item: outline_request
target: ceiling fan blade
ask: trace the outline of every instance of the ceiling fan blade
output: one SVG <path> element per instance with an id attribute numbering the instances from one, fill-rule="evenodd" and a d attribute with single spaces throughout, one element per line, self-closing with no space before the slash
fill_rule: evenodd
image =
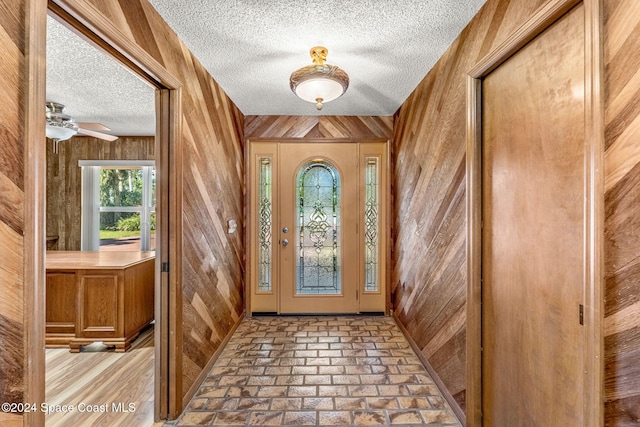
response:
<path id="1" fill-rule="evenodd" d="M 76 122 L 77 126 L 80 128 L 96 131 L 110 131 L 111 129 L 100 123 L 94 122 Z"/>
<path id="2" fill-rule="evenodd" d="M 82 128 L 78 128 L 78 134 L 84 135 L 86 136 L 90 136 L 108 141 L 114 141 L 118 139 L 118 137 L 116 136 L 104 133 L 86 129 Z"/>

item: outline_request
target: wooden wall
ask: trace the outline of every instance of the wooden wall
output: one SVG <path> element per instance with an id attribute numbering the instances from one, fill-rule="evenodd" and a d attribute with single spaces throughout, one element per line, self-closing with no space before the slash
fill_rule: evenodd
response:
<path id="1" fill-rule="evenodd" d="M 395 238 L 392 288 L 395 311 L 453 396 L 464 408 L 465 368 L 465 290 L 464 217 L 465 72 L 531 15 L 545 0 L 490 0 L 397 112 L 395 127 Z M 145 0 L 114 1 L 89 0 L 122 31 L 183 81 L 185 158 L 184 227 L 184 391 L 191 385 L 242 311 L 242 234 L 225 235 L 225 219 L 237 219 L 242 230 L 243 171 L 242 152 L 243 116 Z M 605 344 L 606 425 L 630 425 L 640 420 L 640 301 L 640 264 L 639 219 L 640 159 L 638 141 L 640 114 L 640 41 L 638 37 L 640 6 L 636 0 L 609 0 L 604 2 L 606 127 L 606 263 Z M 24 110 L 25 0 L 14 0 L 0 5 L 1 87 L 3 106 L 0 112 L 0 278 L 3 297 L 0 301 L 0 401 L 22 401 L 24 361 L 24 272 L 24 126 L 20 117 Z M 270 125 L 289 130 L 274 133 L 288 137 L 302 135 L 309 138 L 349 134 L 353 121 L 346 129 L 342 118 L 302 118 L 246 117 L 246 127 L 252 137 L 274 137 Z M 0 413 L 1 425 L 22 424 L 22 416 Z M 390 120 L 383 118 L 383 128 L 390 129 Z M 282 123 L 288 120 L 298 121 L 295 126 Z"/>
<path id="2" fill-rule="evenodd" d="M 609 0 L 604 2 L 605 14 L 604 18 L 605 40 L 604 50 L 606 75 L 605 88 L 605 133 L 606 141 L 605 164 L 605 323 L 605 426 L 638 425 L 640 418 L 640 36 L 640 2 L 633 0 Z"/>
<path id="3" fill-rule="evenodd" d="M 544 1 L 489 0 L 483 8 L 402 106 L 396 115 L 395 134 L 395 240 L 392 297 L 398 316 L 458 403 L 465 408 L 465 326 L 466 278 L 464 197 L 465 193 L 465 73 L 478 61 L 528 18 Z M 640 418 L 640 238 L 640 66 L 640 4 L 634 0 L 604 1 L 605 123 L 606 154 L 605 212 L 605 426 L 636 424 Z"/>
<path id="4" fill-rule="evenodd" d="M 394 133 L 394 221 L 395 235 L 393 255 L 394 267 L 392 274 L 392 302 L 396 314 L 457 403 L 464 411 L 466 380 L 466 253 L 465 172 L 466 72 L 528 19 L 545 0 L 489 0 L 396 113 Z"/>
<path id="5" fill-rule="evenodd" d="M 23 301 L 25 297 L 23 264 L 25 257 L 23 232 L 25 228 L 24 220 L 25 190 L 24 102 L 24 89 L 25 85 L 24 64 L 26 43 L 25 36 L 25 1 L 17 0 L 3 3 L 0 9 L 0 61 L 3 65 L 0 69 L 0 92 L 2 100 L 0 111 L 0 289 L 2 295 L 0 301 L 0 402 L 23 403 L 24 385 L 23 381 L 25 349 Z M 0 416 L 0 425 L 22 425 L 22 415 L 1 411 Z"/>
<path id="6" fill-rule="evenodd" d="M 136 43 L 182 82 L 183 194 L 182 302 L 183 370 L 181 398 L 186 396 L 224 339 L 243 313 L 243 211 L 244 177 L 242 130 L 244 118 L 237 108 L 151 5 L 145 0 L 86 0 L 108 19 L 128 38 Z M 239 233 L 227 234 L 227 222 L 231 219 L 237 220 Z"/>
<path id="7" fill-rule="evenodd" d="M 47 149 L 47 236 L 58 236 L 57 244 L 51 249 L 58 250 L 80 250 L 81 224 L 81 169 L 78 165 L 78 160 L 154 160 L 155 140 L 154 136 L 140 137 L 120 137 L 117 141 L 110 142 L 90 137 L 78 136 L 59 143 L 59 154 L 53 154 L 53 142 L 48 140 Z"/>
<path id="8" fill-rule="evenodd" d="M 289 138 L 318 139 L 350 139 L 354 140 L 377 139 L 390 139 L 392 135 L 393 117 L 357 116 L 245 116 L 245 138 L 252 138 L 280 139 Z"/>

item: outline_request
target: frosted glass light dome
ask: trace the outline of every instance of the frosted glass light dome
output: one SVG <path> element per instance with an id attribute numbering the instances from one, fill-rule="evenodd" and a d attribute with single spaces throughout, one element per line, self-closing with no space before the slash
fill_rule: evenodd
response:
<path id="1" fill-rule="evenodd" d="M 314 63 L 315 64 L 303 67 L 293 72 L 290 77 L 290 85 L 291 89 L 297 96 L 306 101 L 315 103 L 318 110 L 322 109 L 323 103 L 331 101 L 339 97 L 345 93 L 349 84 L 349 78 L 346 72 L 334 65 L 325 64 L 326 57 L 328 52 L 326 48 L 319 46 L 311 49 L 310 54 Z"/>

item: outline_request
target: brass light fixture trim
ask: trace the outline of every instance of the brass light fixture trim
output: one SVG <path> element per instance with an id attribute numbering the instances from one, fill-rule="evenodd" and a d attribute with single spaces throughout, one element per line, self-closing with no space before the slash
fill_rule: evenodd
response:
<path id="1" fill-rule="evenodd" d="M 310 54 L 313 64 L 301 68 L 293 72 L 290 77 L 290 87 L 293 92 L 302 99 L 311 102 L 315 102 L 318 110 L 322 109 L 324 103 L 328 102 L 337 98 L 346 92 L 349 85 L 349 77 L 347 73 L 337 66 L 326 63 L 328 48 L 321 46 L 317 46 L 310 49 Z"/>

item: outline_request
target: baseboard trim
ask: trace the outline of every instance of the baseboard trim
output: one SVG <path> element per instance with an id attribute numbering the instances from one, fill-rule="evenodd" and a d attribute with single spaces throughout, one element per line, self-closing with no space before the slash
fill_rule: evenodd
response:
<path id="1" fill-rule="evenodd" d="M 244 318 L 244 311 L 238 319 L 229 332 L 225 337 L 206 365 L 196 379 L 184 397 L 182 404 L 183 409 L 182 412 L 186 409 L 188 404 L 194 396 L 206 378 L 207 375 L 211 370 L 229 341 Z"/>
<path id="2" fill-rule="evenodd" d="M 464 427 L 466 425 L 466 416 L 464 412 L 450 393 L 440 378 L 427 359 L 422 353 L 420 348 L 410 335 L 408 331 L 400 321 L 395 312 L 392 309 L 391 315 L 397 325 L 403 333 L 406 338 L 427 371 L 432 378 L 445 399 L 452 409 L 455 415 Z"/>

